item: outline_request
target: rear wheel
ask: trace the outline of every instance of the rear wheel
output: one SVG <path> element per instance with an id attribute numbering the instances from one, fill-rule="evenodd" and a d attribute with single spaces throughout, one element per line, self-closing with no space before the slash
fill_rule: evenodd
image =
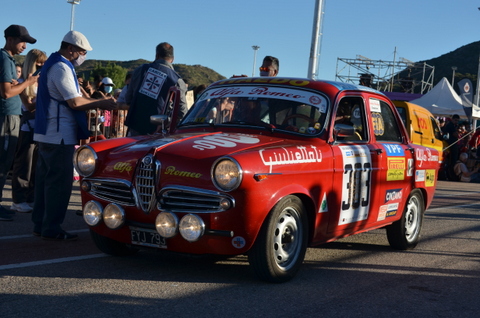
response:
<path id="1" fill-rule="evenodd" d="M 126 256 L 135 254 L 139 250 L 131 247 L 124 243 L 119 242 L 103 236 L 91 230 L 90 231 L 91 236 L 98 249 L 104 253 L 116 256 Z"/>
<path id="2" fill-rule="evenodd" d="M 249 261 L 257 276 L 264 281 L 279 283 L 287 281 L 294 277 L 303 262 L 306 251 L 308 234 L 307 219 L 305 208 L 303 204 L 299 198 L 294 196 L 288 196 L 277 204 L 270 213 L 265 222 L 254 245 L 248 255 Z"/>
<path id="3" fill-rule="evenodd" d="M 406 205 L 405 210 L 400 220 L 397 221 L 390 225 L 386 228 L 388 241 L 392 248 L 403 250 L 411 249 L 415 247 L 419 241 L 424 214 L 424 202 L 423 197 L 420 191 L 414 190 L 410 195 Z"/>

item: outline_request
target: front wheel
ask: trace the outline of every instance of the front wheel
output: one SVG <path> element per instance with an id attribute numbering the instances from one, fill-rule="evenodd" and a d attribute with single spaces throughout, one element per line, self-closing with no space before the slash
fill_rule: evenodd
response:
<path id="1" fill-rule="evenodd" d="M 386 227 L 388 241 L 391 247 L 395 249 L 404 250 L 411 249 L 415 247 L 419 241 L 424 214 L 424 202 L 423 197 L 420 191 L 414 190 L 409 197 L 403 214 L 401 219 Z"/>
<path id="2" fill-rule="evenodd" d="M 275 205 L 264 223 L 255 243 L 248 255 L 249 262 L 258 277 L 265 281 L 276 283 L 286 282 L 295 276 L 303 262 L 306 253 L 308 233 L 307 218 L 305 208 L 302 202 L 298 197 L 292 196 L 288 196 Z"/>

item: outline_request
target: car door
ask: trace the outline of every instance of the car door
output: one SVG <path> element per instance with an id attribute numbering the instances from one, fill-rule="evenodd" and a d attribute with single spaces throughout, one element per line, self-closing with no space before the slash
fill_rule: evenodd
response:
<path id="1" fill-rule="evenodd" d="M 411 191 L 414 180 L 414 149 L 410 146 L 403 127 L 400 123 L 400 118 L 397 116 L 393 106 L 385 100 L 375 97 L 370 97 L 368 101 L 370 108 L 369 119 L 373 132 L 372 145 L 377 152 L 382 154 L 378 156 L 379 164 L 379 172 L 376 182 L 377 199 L 371 206 L 372 211 L 370 223 L 389 223 L 399 218 L 403 210 L 406 199 Z"/>
<path id="2" fill-rule="evenodd" d="M 369 227 L 368 223 L 370 218 L 372 202 L 377 200 L 376 186 L 380 171 L 380 165 L 382 160 L 383 150 L 378 151 L 379 146 L 372 143 L 371 129 L 368 122 L 367 107 L 364 96 L 345 96 L 337 103 L 336 108 L 334 122 L 332 150 L 335 158 L 334 167 L 334 179 L 332 207 L 329 211 L 330 215 L 328 230 L 330 236 L 334 237 L 343 236 Z M 353 133 L 342 134 L 342 130 L 347 130 L 350 125 L 353 129 Z"/>

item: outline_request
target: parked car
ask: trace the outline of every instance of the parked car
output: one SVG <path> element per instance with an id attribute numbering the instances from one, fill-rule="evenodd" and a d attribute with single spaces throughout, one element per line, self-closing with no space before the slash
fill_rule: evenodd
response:
<path id="1" fill-rule="evenodd" d="M 260 279 L 272 282 L 284 282 L 294 277 L 303 262 L 307 247 L 333 241 L 346 236 L 385 227 L 389 243 L 395 249 L 413 249 L 419 241 L 425 211 L 431 203 L 436 185 L 439 154 L 437 150 L 411 143 L 397 110 L 389 99 L 381 93 L 366 87 L 343 83 L 293 78 L 233 78 L 214 83 L 206 89 L 181 122 L 166 120 L 171 115 L 174 119 L 178 106 L 178 91 L 172 113 L 152 116 L 152 121 L 160 124 L 164 132 L 149 136 L 129 137 L 96 142 L 80 147 L 75 153 L 74 164 L 81 177 L 81 190 L 84 220 L 89 225 L 94 242 L 102 252 L 115 255 L 128 255 L 143 247 L 190 254 L 248 255 L 248 261 Z"/>
<path id="2" fill-rule="evenodd" d="M 428 147 L 433 148 L 439 151 L 439 163 L 441 164 L 443 160 L 443 149 L 447 147 L 448 143 L 444 140 L 442 132 L 437 121 L 431 112 L 426 109 L 425 108 L 413 103 L 402 101 L 393 101 L 393 102 L 399 113 L 406 128 L 412 143 Z"/>

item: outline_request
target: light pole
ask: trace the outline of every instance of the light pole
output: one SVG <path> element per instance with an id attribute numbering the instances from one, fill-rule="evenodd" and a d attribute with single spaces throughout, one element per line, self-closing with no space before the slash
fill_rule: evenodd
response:
<path id="1" fill-rule="evenodd" d="M 257 52 L 260 47 L 261 46 L 254 45 L 255 46 L 252 46 L 253 51 L 254 49 L 254 60 L 253 64 L 252 77 L 256 76 L 255 75 L 256 59 Z"/>
<path id="2" fill-rule="evenodd" d="M 79 4 L 81 0 L 67 0 L 67 4 L 68 3 L 72 5 L 71 16 L 70 31 L 73 31 L 74 25 L 74 17 L 75 5 Z"/>
<path id="3" fill-rule="evenodd" d="M 452 67 L 453 72 L 452 77 L 452 89 L 454 85 L 455 72 L 457 69 L 457 67 L 455 66 Z"/>

